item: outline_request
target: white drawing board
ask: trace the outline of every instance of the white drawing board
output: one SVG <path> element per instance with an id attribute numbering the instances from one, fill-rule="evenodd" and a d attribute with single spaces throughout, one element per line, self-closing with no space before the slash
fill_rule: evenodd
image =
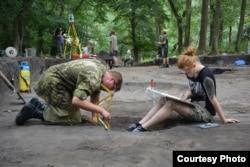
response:
<path id="1" fill-rule="evenodd" d="M 168 93 L 163 93 L 149 87 L 148 87 L 146 91 L 149 92 L 150 92 L 150 91 L 159 95 L 167 98 L 168 99 L 174 100 L 179 102 L 187 104 L 191 106 L 195 106 L 195 104 L 189 101 L 186 101 L 178 97 L 172 95 L 166 94 Z"/>

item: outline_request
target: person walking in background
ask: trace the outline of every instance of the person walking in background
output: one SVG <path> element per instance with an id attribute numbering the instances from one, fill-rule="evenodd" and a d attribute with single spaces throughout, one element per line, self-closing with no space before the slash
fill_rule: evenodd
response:
<path id="1" fill-rule="evenodd" d="M 57 35 L 56 33 L 56 39 L 58 50 L 60 54 L 60 58 L 64 58 L 64 52 L 63 54 L 64 50 L 64 43 L 65 39 L 63 33 L 64 32 L 60 29 L 58 33 Z"/>
<path id="2" fill-rule="evenodd" d="M 117 37 L 114 30 L 111 30 L 110 35 L 110 55 L 111 55 L 113 59 L 114 67 L 118 67 L 119 66 L 118 55 L 118 46 Z"/>
<path id="3" fill-rule="evenodd" d="M 219 102 L 216 97 L 216 83 L 214 75 L 211 70 L 207 67 L 201 64 L 198 58 L 195 54 L 195 47 L 190 46 L 179 56 L 178 61 L 178 67 L 185 75 L 189 81 L 189 90 L 180 97 L 184 100 L 191 99 L 191 102 L 195 105 L 189 105 L 179 101 L 168 99 L 166 97 L 162 97 L 154 107 L 137 123 L 130 124 L 128 127 L 128 130 L 134 132 L 140 132 L 147 131 L 151 127 L 165 120 L 170 116 L 173 111 L 175 111 L 180 115 L 189 120 L 196 122 L 212 122 L 214 117 L 217 113 L 223 123 L 238 123 L 239 120 L 232 118 L 226 118 Z"/>
<path id="4" fill-rule="evenodd" d="M 102 89 L 101 84 L 103 84 L 108 90 L 119 91 L 122 85 L 122 76 L 120 72 L 107 70 L 105 65 L 95 59 L 80 59 L 52 66 L 42 75 L 34 87 L 35 93 L 44 100 L 46 104 L 42 104 L 37 98 L 32 98 L 28 104 L 27 102 L 17 115 L 15 121 L 17 125 L 23 125 L 28 120 L 32 118 L 39 119 L 51 124 L 73 125 L 81 122 L 81 116 L 80 109 L 92 112 L 92 117 L 93 121 L 97 121 L 97 113 L 100 113 L 105 120 L 111 120 L 111 115 L 107 110 L 97 104 L 99 101 L 100 94 Z"/>
<path id="5" fill-rule="evenodd" d="M 163 68 L 169 68 L 169 64 L 168 51 L 168 43 L 167 32 L 164 30 L 162 30 L 160 38 L 160 41 L 158 43 L 159 47 L 158 45 L 159 49 L 158 49 L 160 53 L 157 53 L 161 55 L 159 56 L 162 57 L 163 63 L 160 67 Z"/>

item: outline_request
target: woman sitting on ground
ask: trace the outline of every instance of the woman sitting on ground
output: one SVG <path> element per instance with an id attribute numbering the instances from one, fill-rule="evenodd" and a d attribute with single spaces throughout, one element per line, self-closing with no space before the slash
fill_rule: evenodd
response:
<path id="1" fill-rule="evenodd" d="M 157 104 L 137 123 L 129 125 L 128 130 L 134 132 L 138 132 L 147 131 L 151 127 L 167 119 L 173 111 L 175 111 L 184 117 L 192 121 L 199 122 L 212 122 L 214 117 L 217 113 L 222 121 L 222 122 L 227 123 L 238 123 L 239 120 L 232 118 L 226 118 L 224 114 L 221 106 L 216 97 L 216 82 L 213 74 L 210 69 L 200 63 L 197 56 L 195 54 L 195 47 L 190 46 L 179 56 L 178 61 L 178 68 L 183 71 L 189 81 L 189 91 L 182 95 L 181 99 L 185 100 L 190 98 L 191 102 L 195 103 L 195 106 L 191 106 L 187 104 L 177 101 L 165 98 L 161 98 Z"/>

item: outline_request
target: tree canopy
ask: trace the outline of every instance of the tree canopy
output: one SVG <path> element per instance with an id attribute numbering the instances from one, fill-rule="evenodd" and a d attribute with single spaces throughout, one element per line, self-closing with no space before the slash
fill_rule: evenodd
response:
<path id="1" fill-rule="evenodd" d="M 115 29 L 118 39 L 119 51 L 121 56 L 125 55 L 127 49 L 131 47 L 135 60 L 156 56 L 157 51 L 157 42 L 159 38 L 160 30 L 166 29 L 169 41 L 169 56 L 179 55 L 183 49 L 189 45 L 192 45 L 198 48 L 199 54 L 206 55 L 214 55 L 222 53 L 241 53 L 247 51 L 247 43 L 249 39 L 246 38 L 250 25 L 250 4 L 249 0 L 242 0 L 238 1 L 230 0 L 225 1 L 219 0 L 206 0 L 202 1 L 194 0 L 180 0 L 176 1 L 170 0 L 95 0 L 91 1 L 83 0 L 57 0 L 53 1 L 45 0 L 8 0 L 0 2 L 0 9 L 1 13 L 7 15 L 0 17 L 0 51 L 10 46 L 14 46 L 21 55 L 25 48 L 35 47 L 37 51 L 37 55 L 44 54 L 51 54 L 51 50 L 54 47 L 53 36 L 57 28 L 62 28 L 67 35 L 69 24 L 69 14 L 73 14 L 75 27 L 81 46 L 85 46 L 90 42 L 94 43 L 96 53 L 103 51 L 109 52 L 109 33 L 111 29 Z"/>

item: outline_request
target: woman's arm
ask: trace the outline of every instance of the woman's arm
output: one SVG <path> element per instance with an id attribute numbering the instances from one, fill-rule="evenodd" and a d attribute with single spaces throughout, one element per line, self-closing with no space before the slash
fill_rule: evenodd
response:
<path id="1" fill-rule="evenodd" d="M 228 118 L 228 120 L 225 116 L 221 106 L 217 99 L 215 95 L 215 89 L 214 82 L 211 78 L 207 77 L 206 77 L 204 81 L 204 87 L 207 94 L 211 103 L 215 109 L 215 110 L 219 116 L 221 120 L 225 123 L 236 123 L 240 122 L 239 120 L 232 118 Z"/>
<path id="2" fill-rule="evenodd" d="M 239 123 L 240 121 L 236 119 L 232 118 L 226 118 L 223 111 L 221 106 L 216 97 L 215 96 L 213 97 L 209 97 L 210 100 L 215 109 L 219 116 L 221 120 L 225 123 Z"/>

